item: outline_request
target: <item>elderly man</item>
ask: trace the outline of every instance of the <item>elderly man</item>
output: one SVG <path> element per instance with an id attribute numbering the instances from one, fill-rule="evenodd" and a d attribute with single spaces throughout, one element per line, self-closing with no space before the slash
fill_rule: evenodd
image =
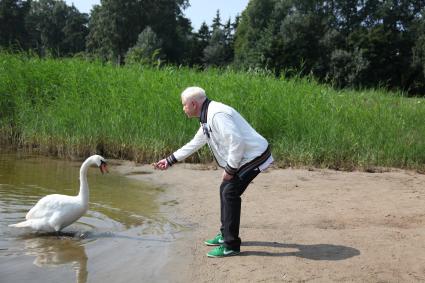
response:
<path id="1" fill-rule="evenodd" d="M 239 236 L 241 205 L 241 196 L 249 184 L 260 172 L 265 170 L 273 161 L 268 142 L 250 126 L 248 122 L 232 107 L 208 99 L 204 90 L 199 87 L 189 87 L 182 92 L 181 97 L 184 112 L 190 118 L 200 118 L 200 127 L 192 140 L 169 156 L 155 163 L 154 167 L 163 170 L 167 169 L 177 162 L 183 160 L 207 143 L 211 150 L 219 166 L 223 168 L 222 179 L 220 187 L 221 215 L 221 226 L 220 231 L 215 238 L 204 241 L 207 246 L 219 246 L 208 252 L 207 257 L 222 257 L 239 254 L 240 250 L 241 240 Z"/>

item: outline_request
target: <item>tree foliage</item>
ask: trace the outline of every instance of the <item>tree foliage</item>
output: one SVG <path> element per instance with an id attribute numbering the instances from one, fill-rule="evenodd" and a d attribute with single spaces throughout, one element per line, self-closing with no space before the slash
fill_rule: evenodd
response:
<path id="1" fill-rule="evenodd" d="M 418 72 L 423 73 L 423 24 L 423 10 L 425 0 L 407 0 L 391 1 L 369 0 L 314 1 L 308 0 L 251 0 L 244 12 L 236 34 L 235 53 L 235 60 L 238 65 L 245 67 L 263 67 L 279 71 L 297 70 L 298 74 L 311 74 L 324 81 L 330 81 L 340 86 L 359 87 L 371 87 L 379 85 L 408 90 L 425 91 L 424 75 L 418 76 Z"/>
<path id="2" fill-rule="evenodd" d="M 182 16 L 182 9 L 187 5 L 186 0 L 163 0 L 159 1 L 151 0 L 102 0 L 100 6 L 96 6 L 92 13 L 89 26 L 90 30 L 87 43 L 89 51 L 97 54 L 103 58 L 121 63 L 128 49 L 135 45 L 138 35 L 149 25 L 163 43 L 163 50 L 167 57 L 172 62 L 178 62 L 184 50 L 186 34 L 190 31 L 190 25 L 187 19 Z"/>
<path id="3" fill-rule="evenodd" d="M 224 26 L 221 22 L 220 12 L 221 11 L 217 10 L 216 16 L 213 20 L 212 29 L 211 35 L 208 40 L 208 44 L 204 47 L 203 52 L 203 60 L 206 66 L 224 66 L 230 64 L 233 58 L 233 31 L 230 19 Z"/>
<path id="4" fill-rule="evenodd" d="M 85 50 L 84 40 L 88 32 L 86 25 L 88 20 L 88 15 L 80 13 L 74 6 L 67 6 L 65 2 L 60 0 L 39 0 L 31 3 L 31 8 L 26 18 L 26 27 L 31 39 L 30 46 L 38 51 L 42 55 L 48 53 L 55 56 L 66 56 Z"/>
<path id="5" fill-rule="evenodd" d="M 161 40 L 157 37 L 156 33 L 148 25 L 139 35 L 135 46 L 129 49 L 126 55 L 125 59 L 125 63 L 134 64 L 134 63 L 147 64 L 155 64 L 160 65 L 161 56 L 161 48 L 162 44 Z"/>
<path id="6" fill-rule="evenodd" d="M 0 0 L 0 46 L 8 47 L 12 46 L 16 46 L 20 48 L 27 48 L 29 43 L 28 34 L 25 25 L 25 18 L 30 8 L 31 2 L 29 1 L 5 0 Z"/>
<path id="7" fill-rule="evenodd" d="M 85 50 L 85 38 L 88 33 L 87 23 L 89 15 L 81 13 L 73 6 L 68 6 L 64 1 L 59 0 L 20 1 L 16 0 L 0 0 L 0 45 L 10 48 L 20 50 L 33 49 L 42 55 L 48 53 L 57 56 L 67 56 Z"/>
<path id="8" fill-rule="evenodd" d="M 203 22 L 199 29 L 197 33 L 190 37 L 190 53 L 188 57 L 189 58 L 188 62 L 190 66 L 201 66 L 204 62 L 204 51 L 205 49 L 208 45 L 211 38 L 211 31 L 210 33 L 209 26 L 204 22 Z"/>
<path id="9" fill-rule="evenodd" d="M 132 0 L 125 0 L 121 1 L 113 0 L 101 0 L 101 5 L 97 6 L 93 9 L 89 25 L 90 32 L 87 41 L 88 50 L 96 54 L 100 57 L 109 60 L 121 63 L 128 49 L 135 44 L 138 35 L 147 24 L 147 16 L 143 9 L 140 1 Z"/>
<path id="10" fill-rule="evenodd" d="M 171 64 L 205 67 L 211 66 L 224 67 L 230 65 L 237 68 L 264 68 L 272 71 L 278 76 L 283 73 L 287 75 L 311 75 L 323 82 L 329 82 L 338 87 L 370 87 L 383 86 L 402 89 L 417 94 L 425 94 L 425 0 L 401 0 L 393 1 L 371 0 L 318 0 L 250 0 L 246 9 L 232 21 L 222 19 L 219 9 L 209 26 L 205 21 L 198 30 L 194 32 L 190 21 L 182 12 L 190 5 L 189 0 L 102 0 L 92 10 L 90 16 L 79 12 L 73 5 L 69 6 L 62 0 L 0 0 L 0 46 L 15 50 L 36 50 L 40 55 L 69 56 L 83 51 L 101 59 L 119 64 L 142 61 L 151 64 L 159 59 Z"/>

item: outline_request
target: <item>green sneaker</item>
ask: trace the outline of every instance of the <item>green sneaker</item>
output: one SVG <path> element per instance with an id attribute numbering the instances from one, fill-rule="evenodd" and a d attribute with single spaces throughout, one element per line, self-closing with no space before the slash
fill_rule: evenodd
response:
<path id="1" fill-rule="evenodd" d="M 228 249 L 222 245 L 215 248 L 208 253 L 207 254 L 208 257 L 215 257 L 213 258 L 219 257 L 223 257 L 236 255 L 240 253 L 240 250 L 236 250 Z"/>
<path id="2" fill-rule="evenodd" d="M 221 233 L 218 233 L 215 237 L 215 238 L 208 240 L 204 241 L 205 244 L 209 246 L 218 246 L 223 244 L 224 242 L 224 241 L 223 237 Z"/>

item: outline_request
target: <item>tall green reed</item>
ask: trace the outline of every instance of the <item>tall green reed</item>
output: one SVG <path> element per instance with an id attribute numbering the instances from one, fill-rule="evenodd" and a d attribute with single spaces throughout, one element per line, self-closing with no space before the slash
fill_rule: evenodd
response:
<path id="1" fill-rule="evenodd" d="M 45 152 L 61 155 L 84 155 L 95 152 L 101 152 L 109 157 L 128 158 L 145 162 L 154 160 L 168 154 L 191 139 L 199 124 L 196 119 L 188 120 L 183 113 L 179 95 L 186 86 L 198 85 L 204 88 L 211 99 L 224 102 L 239 110 L 254 127 L 270 141 L 276 162 L 280 166 L 299 166 L 308 165 L 350 169 L 358 167 L 389 166 L 423 170 L 425 166 L 425 99 L 407 98 L 398 93 L 389 93 L 382 90 L 354 91 L 338 91 L 320 84 L 309 78 L 277 79 L 267 75 L 229 70 L 211 69 L 202 72 L 179 67 L 166 67 L 159 69 L 137 66 L 120 67 L 77 59 L 65 59 L 55 60 L 0 53 L 0 126 L 3 140 Z M 210 161 L 211 157 L 208 150 L 204 149 L 192 157 L 191 161 Z"/>

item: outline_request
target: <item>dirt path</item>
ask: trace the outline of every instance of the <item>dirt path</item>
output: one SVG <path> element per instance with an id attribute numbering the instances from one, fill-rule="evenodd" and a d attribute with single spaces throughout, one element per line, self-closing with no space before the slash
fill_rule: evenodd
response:
<path id="1" fill-rule="evenodd" d="M 425 176 L 410 171 L 394 170 L 383 173 L 341 172 L 329 170 L 273 169 L 259 175 L 243 195 L 241 226 L 240 236 L 243 242 L 240 256 L 218 259 L 206 258 L 209 248 L 203 245 L 203 240 L 215 235 L 219 227 L 219 198 L 218 189 L 221 171 L 201 165 L 179 164 L 166 171 L 155 171 L 148 165 L 136 166 L 132 163 L 125 163 L 115 168 L 120 172 L 143 181 L 162 186 L 170 192 L 166 196 L 179 203 L 171 208 L 177 220 L 188 228 L 187 236 L 179 240 L 170 262 L 171 281 L 194 282 L 425 282 Z"/>

